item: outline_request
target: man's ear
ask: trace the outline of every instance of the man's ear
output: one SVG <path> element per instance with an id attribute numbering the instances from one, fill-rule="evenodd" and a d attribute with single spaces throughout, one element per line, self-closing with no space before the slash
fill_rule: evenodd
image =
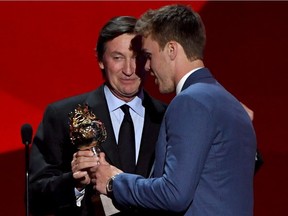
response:
<path id="1" fill-rule="evenodd" d="M 98 63 L 101 70 L 104 70 L 104 66 L 103 62 L 101 62 L 99 61 Z"/>
<path id="2" fill-rule="evenodd" d="M 176 58 L 178 50 L 178 46 L 177 42 L 173 41 L 169 41 L 167 44 L 167 51 L 169 56 L 171 60 L 174 60 Z"/>

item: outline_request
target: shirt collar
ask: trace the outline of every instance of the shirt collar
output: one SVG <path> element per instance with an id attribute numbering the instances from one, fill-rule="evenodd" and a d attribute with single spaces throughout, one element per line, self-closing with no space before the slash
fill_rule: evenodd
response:
<path id="1" fill-rule="evenodd" d="M 199 67 L 197 68 L 196 68 L 185 74 L 180 80 L 176 87 L 176 94 L 179 94 L 181 91 L 184 84 L 186 80 L 191 74 L 200 69 L 204 67 Z"/>
<path id="2" fill-rule="evenodd" d="M 145 110 L 142 104 L 142 101 L 144 97 L 143 89 L 141 89 L 136 97 L 131 101 L 127 103 L 125 101 L 121 100 L 114 95 L 106 85 L 104 87 L 104 93 L 106 98 L 109 111 L 110 112 L 112 112 L 116 110 L 120 107 L 125 104 L 129 105 L 132 110 L 139 115 L 139 116 L 144 117 Z"/>

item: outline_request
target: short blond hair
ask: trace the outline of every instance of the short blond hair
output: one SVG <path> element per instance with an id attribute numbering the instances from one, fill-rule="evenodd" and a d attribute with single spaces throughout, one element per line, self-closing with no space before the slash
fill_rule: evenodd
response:
<path id="1" fill-rule="evenodd" d="M 160 48 L 163 49 L 168 42 L 173 40 L 178 42 L 183 47 L 188 59 L 192 60 L 199 59 L 203 59 L 205 45 L 206 43 L 206 37 L 205 28 L 203 23 L 199 14 L 194 11 L 190 6 L 175 4 L 177 5 L 170 5 L 162 7 L 157 10 L 149 10 L 140 17 L 136 24 L 135 28 L 135 32 L 145 37 L 149 35 L 158 43 Z"/>

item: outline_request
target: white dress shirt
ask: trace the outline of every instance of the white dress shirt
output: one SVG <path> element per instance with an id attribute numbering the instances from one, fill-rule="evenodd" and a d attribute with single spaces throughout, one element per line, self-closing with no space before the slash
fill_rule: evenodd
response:
<path id="1" fill-rule="evenodd" d="M 143 96 L 143 91 L 142 91 L 131 101 L 127 103 L 126 103 L 113 95 L 110 90 L 107 86 L 104 86 L 104 93 L 106 98 L 110 116 L 111 118 L 114 133 L 116 140 L 117 144 L 118 142 L 118 137 L 121 124 L 124 117 L 124 113 L 121 109 L 120 107 L 125 104 L 129 105 L 131 109 L 129 109 L 131 117 L 133 122 L 135 134 L 135 154 L 136 158 L 135 165 L 136 163 L 138 158 L 140 147 L 144 123 L 145 109 L 142 104 Z"/>

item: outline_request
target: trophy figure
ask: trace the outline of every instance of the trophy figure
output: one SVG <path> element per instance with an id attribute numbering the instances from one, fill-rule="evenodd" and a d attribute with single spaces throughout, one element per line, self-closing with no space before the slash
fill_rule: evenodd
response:
<path id="1" fill-rule="evenodd" d="M 69 117 L 70 139 L 73 145 L 75 145 L 78 150 L 84 150 L 91 149 L 94 154 L 97 155 L 101 152 L 100 147 L 101 143 L 105 141 L 107 137 L 107 133 L 105 129 L 104 125 L 89 108 L 88 104 L 83 104 L 85 105 L 78 104 L 74 111 L 74 112 L 69 113 Z"/>

